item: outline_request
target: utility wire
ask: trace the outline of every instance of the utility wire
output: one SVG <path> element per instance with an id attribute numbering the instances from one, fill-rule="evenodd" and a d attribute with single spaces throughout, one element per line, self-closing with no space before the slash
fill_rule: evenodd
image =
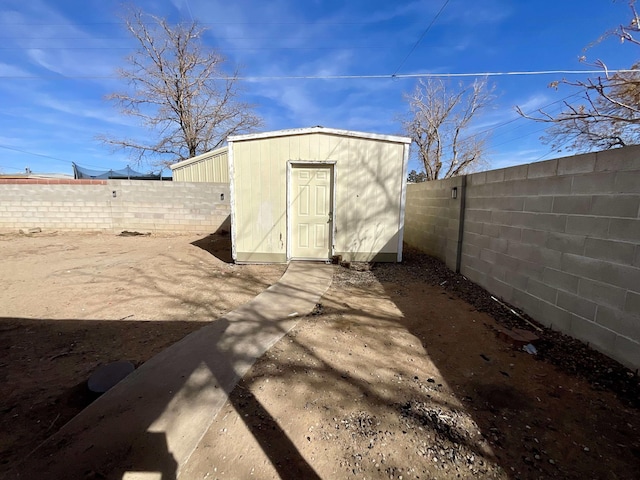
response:
<path id="1" fill-rule="evenodd" d="M 195 22 L 192 12 L 189 2 L 189 0 L 185 0 L 185 2 L 187 9 L 190 18 L 192 23 Z"/>
<path id="2" fill-rule="evenodd" d="M 29 155 L 41 157 L 50 159 L 57 160 L 66 164 L 71 165 L 75 162 L 57 157 L 37 153 L 18 148 L 10 147 L 4 145 L 0 145 L 0 148 L 15 151 Z M 101 166 L 89 164 L 83 162 L 82 165 L 84 167 L 89 167 L 95 169 L 103 169 L 105 166 Z M 0 167 L 5 168 L 20 168 L 15 166 L 0 165 Z M 18 164 L 19 162 L 17 161 L 13 161 L 9 163 Z"/>
<path id="3" fill-rule="evenodd" d="M 481 77 L 516 76 L 568 75 L 583 75 L 602 74 L 603 70 L 541 70 L 539 71 L 517 71 L 495 72 L 441 73 L 388 74 L 358 75 L 293 75 L 271 76 L 258 76 L 218 77 L 223 80 L 265 81 L 280 80 L 348 80 L 371 79 L 403 79 Z M 9 79 L 37 79 L 48 78 L 71 79 L 103 79 L 120 78 L 116 75 L 60 75 L 0 75 L 0 78 Z M 620 73 L 640 73 L 640 69 L 612 69 L 606 71 L 611 74 Z"/>
<path id="4" fill-rule="evenodd" d="M 519 115 L 512 119 L 487 128 L 478 132 L 472 134 L 464 138 L 466 139 L 480 136 L 503 127 L 512 123 L 525 119 L 525 118 Z M 577 92 L 566 96 L 560 99 L 547 104 L 537 108 L 529 112 L 525 113 L 525 115 L 529 115 L 538 111 L 547 109 L 547 108 L 562 102 L 570 98 L 580 95 L 583 92 Z M 505 131 L 508 132 L 516 129 L 512 129 Z M 501 135 L 505 133 L 503 132 Z"/>
<path id="5" fill-rule="evenodd" d="M 568 144 L 571 140 L 570 139 L 566 141 L 548 151 L 547 153 L 536 159 L 532 162 L 537 162 L 542 160 L 546 157 L 553 153 L 557 153 L 560 152 L 563 147 Z"/>
<path id="6" fill-rule="evenodd" d="M 559 74 L 569 75 L 596 74 L 604 72 L 601 70 L 543 70 L 539 71 L 521 71 L 499 72 L 440 73 L 391 74 L 361 75 L 319 75 L 297 76 L 256 76 L 236 77 L 240 80 L 249 80 L 253 81 L 266 80 L 278 80 L 283 79 L 288 80 L 311 79 L 331 80 L 336 79 L 393 79 L 438 78 L 481 77 L 512 76 L 561 75 Z M 619 70 L 608 70 L 609 73 L 640 73 L 640 69 L 621 69 Z"/>
<path id="7" fill-rule="evenodd" d="M 446 0 L 440 9 L 437 13 L 419 38 L 406 56 L 395 70 L 391 76 L 395 76 L 400 69 L 412 54 L 425 36 L 431 28 L 445 8 L 448 4 L 450 0 Z"/>
<path id="8" fill-rule="evenodd" d="M 3 145 L 0 145 L 0 148 L 15 151 L 26 154 L 46 158 L 52 159 L 65 162 L 70 162 L 67 160 L 43 154 L 36 153 L 17 148 L 7 146 Z"/>
<path id="9" fill-rule="evenodd" d="M 512 119 L 484 129 L 480 131 L 464 137 L 463 141 L 477 137 L 499 129 L 505 126 L 520 120 L 525 120 L 525 118 L 519 115 Z M 540 132 L 545 130 L 548 127 L 545 127 L 530 131 L 522 135 L 502 141 L 496 144 L 492 144 L 492 148 L 498 147 L 526 137 Z M 565 101 L 570 98 L 580 95 L 583 92 L 576 92 L 560 99 L 544 105 L 526 113 L 526 115 L 542 110 Z M 522 124 L 521 126 L 505 130 L 491 137 L 494 139 L 524 127 Z M 537 161 L 554 152 L 552 150 L 536 161 Z M 452 144 L 448 144 L 444 147 L 447 149 L 451 148 Z"/>

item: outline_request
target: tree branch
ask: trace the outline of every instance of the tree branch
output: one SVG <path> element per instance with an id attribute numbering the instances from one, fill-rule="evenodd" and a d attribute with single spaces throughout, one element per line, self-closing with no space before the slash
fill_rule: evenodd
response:
<path id="1" fill-rule="evenodd" d="M 118 70 L 119 76 L 129 84 L 129 90 L 109 94 L 106 98 L 117 106 L 123 115 L 132 116 L 139 119 L 142 125 L 148 127 L 155 141 L 150 142 L 101 136 L 100 140 L 113 146 L 128 150 L 139 162 L 150 156 L 160 157 L 165 165 L 203 153 L 209 149 L 223 144 L 230 133 L 242 133 L 251 131 L 261 125 L 262 121 L 253 111 L 253 106 L 238 100 L 239 86 L 237 74 L 228 79 L 221 69 L 224 63 L 223 57 L 216 50 L 205 51 L 202 41 L 204 30 L 195 22 L 172 25 L 162 18 L 146 14 L 132 7 L 125 19 L 126 27 L 138 45 L 138 49 L 127 58 L 127 66 Z"/>

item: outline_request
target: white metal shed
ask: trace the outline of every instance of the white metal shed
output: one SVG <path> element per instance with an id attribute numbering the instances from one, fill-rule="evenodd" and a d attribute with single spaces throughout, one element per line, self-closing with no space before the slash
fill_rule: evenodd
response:
<path id="1" fill-rule="evenodd" d="M 204 182 L 229 183 L 228 162 L 228 147 L 225 146 L 182 161 L 169 166 L 172 171 L 173 181 L 186 182 Z"/>
<path id="2" fill-rule="evenodd" d="M 404 137 L 317 127 L 233 136 L 228 137 L 233 259 L 239 263 L 283 263 L 293 259 L 326 261 L 337 255 L 348 261 L 401 261 L 408 157 L 411 139 Z"/>

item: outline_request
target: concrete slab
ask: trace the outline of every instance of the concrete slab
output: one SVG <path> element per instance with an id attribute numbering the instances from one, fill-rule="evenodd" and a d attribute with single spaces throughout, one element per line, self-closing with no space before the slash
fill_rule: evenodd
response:
<path id="1" fill-rule="evenodd" d="M 181 340 L 154 357 L 98 399 L 51 437 L 18 467 L 13 477 L 22 479 L 99 478 L 132 480 L 138 478 L 176 479 L 181 465 L 187 461 L 235 385 L 257 359 L 297 323 L 299 318 L 311 312 L 331 284 L 333 266 L 319 263 L 296 262 L 291 264 L 281 279 L 250 302 Z"/>

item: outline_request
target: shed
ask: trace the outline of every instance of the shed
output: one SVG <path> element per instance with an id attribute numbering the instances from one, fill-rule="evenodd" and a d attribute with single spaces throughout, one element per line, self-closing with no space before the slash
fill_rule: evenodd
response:
<path id="1" fill-rule="evenodd" d="M 172 171 L 173 181 L 190 182 L 204 182 L 229 183 L 228 160 L 228 147 L 226 146 L 179 162 L 170 166 Z"/>
<path id="2" fill-rule="evenodd" d="M 239 263 L 284 263 L 290 260 L 314 260 L 327 261 L 338 255 L 348 261 L 401 261 L 403 236 L 407 167 L 411 139 L 404 137 L 317 127 L 232 136 L 228 138 L 232 237 L 232 258 Z"/>

